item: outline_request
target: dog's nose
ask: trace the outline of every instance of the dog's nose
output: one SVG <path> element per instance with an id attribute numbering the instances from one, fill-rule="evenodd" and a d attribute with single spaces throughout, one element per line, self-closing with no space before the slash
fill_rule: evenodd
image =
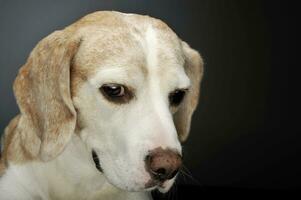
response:
<path id="1" fill-rule="evenodd" d="M 146 164 L 146 168 L 148 172 L 149 172 L 153 179 L 161 181 L 163 181 L 171 179 L 176 175 L 182 163 L 182 159 L 179 153 L 176 152 L 168 149 L 166 150 L 161 149 L 163 148 L 158 148 L 153 150 L 147 155 L 145 160 Z"/>

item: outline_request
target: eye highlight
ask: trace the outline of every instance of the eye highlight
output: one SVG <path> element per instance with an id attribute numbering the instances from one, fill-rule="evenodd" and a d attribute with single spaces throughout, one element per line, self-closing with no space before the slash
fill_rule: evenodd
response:
<path id="1" fill-rule="evenodd" d="M 174 91 L 169 94 L 169 101 L 171 106 L 178 106 L 183 100 L 186 93 L 187 89 L 178 89 Z"/>
<path id="2" fill-rule="evenodd" d="M 119 84 L 111 83 L 107 83 L 109 84 L 105 84 L 100 87 L 100 90 L 104 97 L 109 101 L 120 104 L 129 102 L 132 99 L 133 95 L 132 91 L 129 90 L 126 86 Z"/>

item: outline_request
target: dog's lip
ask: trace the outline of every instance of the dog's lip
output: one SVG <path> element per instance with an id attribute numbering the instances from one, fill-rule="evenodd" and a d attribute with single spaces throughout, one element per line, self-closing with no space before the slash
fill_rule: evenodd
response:
<path id="1" fill-rule="evenodd" d="M 153 190 L 160 188 L 162 189 L 165 188 L 164 185 L 165 180 L 164 182 L 156 180 L 150 179 L 152 180 L 149 180 L 145 186 L 145 189 L 150 191 Z"/>
<path id="2" fill-rule="evenodd" d="M 146 189 L 145 187 L 145 191 L 152 191 L 150 192 L 154 191 L 157 191 L 161 193 L 165 193 L 166 191 L 166 187 L 162 184 L 158 184 L 156 185 L 147 187 Z"/>
<path id="3" fill-rule="evenodd" d="M 92 153 L 92 158 L 94 162 L 96 169 L 102 173 L 103 173 L 103 170 L 100 164 L 100 162 L 97 154 L 95 150 L 92 149 L 91 155 Z"/>

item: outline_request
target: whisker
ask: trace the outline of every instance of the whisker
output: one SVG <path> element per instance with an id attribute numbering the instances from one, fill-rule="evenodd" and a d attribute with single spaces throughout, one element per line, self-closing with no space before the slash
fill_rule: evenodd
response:
<path id="1" fill-rule="evenodd" d="M 182 174 L 184 178 L 185 176 L 191 179 L 194 183 L 195 184 L 199 185 L 197 186 L 202 186 L 202 185 L 197 179 L 193 177 L 192 173 L 188 170 L 188 168 L 183 165 L 182 166 L 180 171 Z"/>

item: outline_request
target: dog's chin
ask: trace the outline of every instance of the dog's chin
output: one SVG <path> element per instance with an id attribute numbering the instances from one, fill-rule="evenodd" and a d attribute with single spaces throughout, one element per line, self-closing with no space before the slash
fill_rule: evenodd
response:
<path id="1" fill-rule="evenodd" d="M 130 184 L 126 185 L 127 186 L 117 184 L 111 183 L 112 185 L 121 190 L 127 191 L 130 192 L 136 192 L 151 191 L 157 188 L 156 187 L 156 186 L 152 188 L 147 188 L 143 185 L 139 186 L 140 185 L 133 185 L 131 186 Z"/>
<path id="2" fill-rule="evenodd" d="M 144 181 L 138 180 L 133 180 L 125 182 L 122 181 L 118 179 L 112 178 L 107 174 L 106 173 L 105 169 L 103 174 L 106 179 L 110 184 L 119 189 L 122 190 L 130 192 L 138 192 L 149 191 L 150 187 L 148 187 L 147 188 L 146 183 L 142 182 Z M 153 189 L 156 189 L 156 186 L 154 186 Z"/>

